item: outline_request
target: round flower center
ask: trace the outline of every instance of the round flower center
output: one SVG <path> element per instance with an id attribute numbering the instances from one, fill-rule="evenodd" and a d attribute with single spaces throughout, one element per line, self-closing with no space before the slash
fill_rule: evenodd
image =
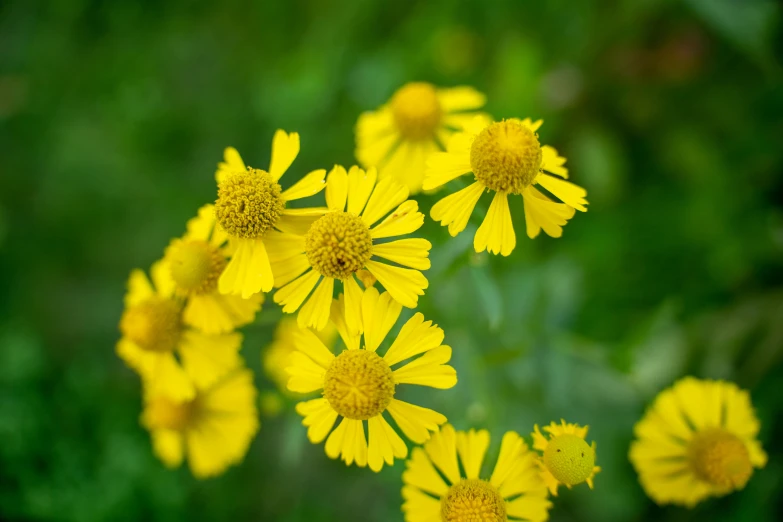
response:
<path id="1" fill-rule="evenodd" d="M 569 486 L 579 484 L 583 482 L 592 475 L 595 463 L 595 451 L 584 439 L 572 434 L 562 434 L 549 441 L 543 455 L 544 464 L 559 482 Z"/>
<path id="2" fill-rule="evenodd" d="M 436 130 L 441 121 L 442 111 L 434 86 L 428 83 L 420 82 L 415 82 L 407 84 L 396 91 L 391 100 L 391 108 L 395 122 L 403 138 L 410 140 L 423 140 L 433 138 Z"/>
<path id="3" fill-rule="evenodd" d="M 536 134 L 521 122 L 514 120 L 505 120 L 490 125 L 479 133 L 471 146 L 470 159 L 472 168 L 477 180 L 493 191 L 519 194 L 534 181 L 540 170 L 542 158 L 541 147 Z"/>
<path id="4" fill-rule="evenodd" d="M 498 491 L 488 481 L 473 479 L 463 479 L 458 483 L 451 486 L 448 492 L 441 501 L 441 519 L 445 522 L 506 522 L 506 505 Z"/>
<path id="5" fill-rule="evenodd" d="M 218 250 L 204 241 L 176 241 L 167 252 L 167 257 L 170 267 L 171 275 L 178 288 L 186 293 L 203 294 L 213 292 L 217 286 L 217 280 L 227 264 L 225 257 Z"/>
<path id="6" fill-rule="evenodd" d="M 344 417 L 357 420 L 365 420 L 380 414 L 386 409 L 394 395 L 395 389 L 391 367 L 374 352 L 363 350 L 345 350 L 333 361 L 327 370 L 324 380 L 324 396 L 335 411 Z"/>
<path id="7" fill-rule="evenodd" d="M 143 421 L 147 428 L 152 430 L 157 429 L 164 429 L 181 431 L 185 429 L 191 421 L 195 412 L 195 401 L 186 401 L 181 403 L 177 403 L 163 397 L 156 397 L 149 402 L 144 410 Z"/>
<path id="8" fill-rule="evenodd" d="M 718 428 L 698 433 L 690 443 L 688 449 L 688 456 L 693 472 L 701 479 L 717 487 L 729 490 L 740 489 L 744 487 L 752 474 L 753 470 L 747 447 L 738 437 L 722 429 Z"/>
<path id="9" fill-rule="evenodd" d="M 372 240 L 369 229 L 359 217 L 351 213 L 336 211 L 324 215 L 313 223 L 305 237 L 305 249 L 309 263 L 313 268 L 324 276 L 339 279 L 344 279 L 363 267 L 370 258 L 372 249 Z"/>
<path id="10" fill-rule="evenodd" d="M 229 177 L 220 183 L 218 190 L 218 198 L 215 204 L 215 214 L 219 223 L 227 233 L 235 237 L 249 239 L 255 239 L 260 237 L 275 225 L 285 207 L 281 194 L 281 186 L 275 182 L 267 172 L 256 169 L 248 168 L 247 172 L 237 173 Z"/>
<path id="11" fill-rule="evenodd" d="M 124 337 L 128 338 L 141 348 L 148 351 L 163 352 L 174 350 L 179 340 L 182 326 L 181 319 L 181 309 L 178 303 L 170 299 L 150 298 L 125 310 L 120 322 L 120 329 Z"/>

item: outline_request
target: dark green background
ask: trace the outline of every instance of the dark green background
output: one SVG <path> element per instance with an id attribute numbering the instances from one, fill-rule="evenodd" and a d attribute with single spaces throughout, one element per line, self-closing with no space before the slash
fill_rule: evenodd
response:
<path id="1" fill-rule="evenodd" d="M 445 329 L 461 382 L 451 391 L 405 390 L 403 396 L 444 412 L 458 428 L 489 427 L 496 445 L 507 428 L 529 433 L 533 425 L 563 418 L 590 425 L 602 467 L 594 492 L 583 486 L 560 493 L 552 521 L 772 521 L 781 506 L 783 413 L 783 85 L 780 4 L 758 0 L 498 1 L 445 2 L 315 1 L 26 1 L 1 2 L 0 7 L 0 519 L 84 521 L 166 520 L 399 521 L 402 462 L 378 475 L 326 459 L 322 446 L 310 445 L 292 409 L 264 423 L 243 465 L 214 480 L 196 482 L 186 469 L 168 472 L 152 456 L 147 435 L 139 425 L 139 381 L 114 354 L 125 280 L 131 268 L 149 266 L 201 205 L 215 198 L 214 167 L 226 145 L 236 145 L 249 164 L 265 167 L 275 128 L 301 132 L 302 152 L 287 181 L 312 169 L 353 162 L 353 126 L 360 111 L 376 107 L 407 80 L 427 80 L 443 86 L 470 84 L 488 94 L 488 110 L 496 116 L 545 118 L 540 137 L 568 158 L 573 180 L 589 189 L 590 211 L 571 220 L 562 239 L 525 238 L 521 201 L 513 202 L 519 245 L 509 258 L 472 254 L 470 231 L 454 239 L 428 219 L 421 233 L 433 241 L 431 285 L 419 308 Z M 688 510 L 655 507 L 645 496 L 626 457 L 633 424 L 657 392 L 683 375 L 730 379 L 751 390 L 770 460 L 741 493 Z M 244 353 L 253 369 L 280 313 L 272 304 L 247 330 Z"/>

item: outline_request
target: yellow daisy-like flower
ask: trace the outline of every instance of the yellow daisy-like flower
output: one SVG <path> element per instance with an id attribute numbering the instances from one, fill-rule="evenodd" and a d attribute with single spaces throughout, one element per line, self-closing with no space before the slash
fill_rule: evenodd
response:
<path id="1" fill-rule="evenodd" d="M 258 416 L 255 404 L 256 396 L 252 373 L 248 369 L 238 368 L 205 388 L 194 382 L 196 393 L 190 400 L 174 400 L 164 394 L 145 393 L 145 407 L 140 421 L 150 432 L 155 454 L 168 467 L 179 467 L 186 454 L 190 469 L 196 478 L 205 478 L 221 474 L 227 468 L 242 461 L 252 440 L 259 428 Z"/>
<path id="2" fill-rule="evenodd" d="M 218 292 L 217 282 L 227 265 L 229 256 L 227 235 L 216 223 L 214 206 L 210 204 L 200 208 L 196 217 L 188 221 L 186 234 L 181 238 L 173 240 L 167 249 L 163 261 L 170 272 L 175 285 L 175 293 L 185 298 L 183 317 L 184 323 L 211 334 L 228 332 L 253 321 L 264 299 L 263 294 L 255 294 L 246 299 L 236 295 L 225 295 Z"/>
<path id="3" fill-rule="evenodd" d="M 658 504 L 675 504 L 691 507 L 709 497 L 724 495 L 744 488 L 755 468 L 765 467 L 767 457 L 756 437 L 760 428 L 748 393 L 730 382 L 703 380 L 687 377 L 660 393 L 634 429 L 637 439 L 631 445 L 629 457 L 637 472 L 644 491 Z"/>
<path id="4" fill-rule="evenodd" d="M 284 317 L 277 323 L 272 342 L 262 352 L 262 365 L 266 375 L 277 385 L 280 391 L 288 393 L 287 386 L 289 376 L 286 369 L 289 365 L 290 355 L 296 351 L 295 340 L 295 335 L 300 329 L 296 320 L 289 317 Z M 324 345 L 331 350 L 336 340 L 337 330 L 331 322 L 323 330 L 315 332 Z"/>
<path id="5" fill-rule="evenodd" d="M 585 481 L 592 490 L 594 476 L 602 469 L 595 465 L 596 457 L 595 442 L 590 445 L 585 441 L 589 427 L 582 427 L 577 424 L 570 424 L 561 419 L 561 424 L 552 423 L 542 429 L 550 436 L 548 440 L 535 424 L 532 435 L 535 449 L 542 452 L 541 458 L 537 460 L 543 479 L 552 495 L 556 496 L 559 485 L 563 484 L 569 488 Z"/>
<path id="6" fill-rule="evenodd" d="M 402 495 L 405 501 L 402 507 L 406 522 L 498 522 L 514 521 L 542 522 L 548 519 L 548 512 L 552 505 L 548 500 L 547 490 L 536 465 L 537 456 L 517 433 L 509 431 L 503 437 L 498 458 L 489 480 L 480 478 L 485 455 L 490 442 L 490 434 L 485 430 L 455 431 L 451 425 L 445 425 L 421 448 L 414 448 L 403 475 Z"/>
<path id="7" fill-rule="evenodd" d="M 483 94 L 468 86 L 441 89 L 424 82 L 414 82 L 405 85 L 396 91 L 389 102 L 375 111 L 365 112 L 359 117 L 356 127 L 356 156 L 360 164 L 366 168 L 375 167 L 379 170 L 381 178 L 392 176 L 407 186 L 414 195 L 421 190 L 427 158 L 433 153 L 442 150 L 450 137 L 480 114 L 474 111 L 483 106 L 486 100 Z M 481 115 L 485 120 L 490 121 L 488 116 Z"/>
<path id="8" fill-rule="evenodd" d="M 224 294 L 238 294 L 245 298 L 261 291 L 268 292 L 274 287 L 274 278 L 270 263 L 270 257 L 275 255 L 274 248 L 270 249 L 266 240 L 269 233 L 276 230 L 292 233 L 305 233 L 311 223 L 326 212 L 325 208 L 286 209 L 287 202 L 318 194 L 324 187 L 326 171 L 322 169 L 311 172 L 284 192 L 279 182 L 298 154 L 300 147 L 299 135 L 278 130 L 274 136 L 269 171 L 246 167 L 238 152 L 232 148 L 227 148 L 224 153 L 225 161 L 219 164 L 216 176 L 218 183 L 218 197 L 215 203 L 215 213 L 218 223 L 229 237 L 233 253 L 230 261 L 218 280 L 218 290 Z"/>
<path id="9" fill-rule="evenodd" d="M 122 336 L 116 347 L 118 355 L 142 377 L 149 392 L 168 396 L 175 400 L 190 400 L 197 394 L 194 385 L 205 387 L 241 363 L 239 352 L 243 338 L 239 333 L 207 334 L 184 325 L 182 300 L 175 295 L 175 284 L 166 265 L 158 261 L 151 267 L 152 284 L 142 270 L 135 270 L 131 273 L 125 298 L 125 309 L 119 325 Z"/>
<path id="10" fill-rule="evenodd" d="M 275 293 L 274 301 L 282 305 L 285 313 L 299 312 L 298 319 L 300 326 L 321 329 L 328 323 L 335 282 L 341 280 L 344 291 L 348 326 L 353 332 L 360 332 L 360 314 L 361 290 L 356 280 L 357 272 L 367 269 L 396 301 L 409 308 L 415 308 L 428 283 L 421 271 L 430 268 L 429 253 L 431 242 L 421 238 L 408 238 L 382 242 L 388 238 L 411 233 L 422 227 L 424 216 L 418 210 L 418 202 L 408 199 L 408 189 L 390 177 L 376 182 L 376 169 L 366 171 L 353 166 L 348 173 L 342 166 L 334 166 L 327 179 L 326 198 L 329 211 L 313 223 L 304 236 L 271 232 L 268 238 L 277 253 L 272 259 L 272 267 L 275 274 L 275 285 L 282 287 Z M 381 262 L 372 258 L 382 258 L 396 264 Z"/>
<path id="11" fill-rule="evenodd" d="M 586 211 L 586 190 L 567 181 L 568 171 L 563 165 L 565 161 L 554 148 L 540 145 L 537 132 L 543 121 L 509 119 L 487 125 L 477 120 L 463 132 L 453 135 L 445 152 L 433 154 L 429 161 L 423 187 L 426 191 L 434 189 L 464 174 L 473 173 L 475 183 L 444 198 L 434 205 L 430 216 L 447 228 L 452 237 L 465 229 L 469 218 L 481 195 L 488 190 L 495 194 L 486 216 L 474 236 L 474 247 L 477 252 L 487 251 L 508 256 L 516 246 L 516 239 L 508 203 L 508 195 L 521 195 L 524 201 L 525 217 L 528 237 L 534 238 L 543 230 L 552 237 L 561 237 L 563 227 L 577 210 Z M 561 201 L 557 203 L 534 186 L 542 187 Z"/>
<path id="12" fill-rule="evenodd" d="M 296 335 L 297 351 L 290 358 L 288 390 L 300 393 L 322 392 L 323 397 L 297 404 L 296 410 L 302 416 L 310 441 L 316 444 L 326 439 L 325 452 L 332 459 L 340 457 L 349 465 L 368 466 L 374 471 L 380 471 L 384 463 L 392 465 L 395 458 L 406 458 L 407 445 L 383 416 L 386 411 L 406 437 L 416 443 L 424 443 L 447 419 L 441 413 L 395 399 L 396 387 L 401 384 L 412 384 L 444 389 L 452 388 L 457 382 L 456 371 L 447 364 L 451 357 L 451 347 L 442 344 L 444 332 L 418 312 L 408 320 L 382 358 L 376 351 L 399 317 L 401 306 L 387 293 L 380 294 L 375 288 L 369 288 L 364 293 L 361 304 L 364 342 L 362 347 L 360 335 L 353 334 L 347 329 L 342 304 L 336 301 L 332 311 L 333 320 L 347 348 L 336 356 L 309 329 L 302 329 Z M 333 427 L 339 416 L 343 418 L 332 432 Z M 364 436 L 367 423 L 368 437 Z"/>

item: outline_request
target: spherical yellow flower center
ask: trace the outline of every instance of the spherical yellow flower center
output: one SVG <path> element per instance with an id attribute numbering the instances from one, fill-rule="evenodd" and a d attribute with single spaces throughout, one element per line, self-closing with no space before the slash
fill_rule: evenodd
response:
<path id="1" fill-rule="evenodd" d="M 442 109 L 433 85 L 423 82 L 415 82 L 407 84 L 396 91 L 391 100 L 391 107 L 395 122 L 400 133 L 404 139 L 413 140 L 424 140 L 433 138 L 436 130 L 441 121 Z"/>
<path id="2" fill-rule="evenodd" d="M 120 329 L 123 335 L 144 350 L 158 352 L 164 352 L 172 350 L 176 347 L 180 337 L 182 326 L 180 305 L 173 300 L 154 297 L 146 300 L 136 305 L 127 308 L 120 321 Z"/>
<path id="3" fill-rule="evenodd" d="M 324 215 L 313 223 L 305 237 L 305 248 L 307 257 L 311 266 L 324 276 L 339 279 L 344 279 L 365 266 L 372 254 L 372 238 L 368 227 L 357 215 L 348 212 L 336 211 Z"/>
<path id="4" fill-rule="evenodd" d="M 693 471 L 697 477 L 717 487 L 729 491 L 743 488 L 751 476 L 753 469 L 748 450 L 746 444 L 736 436 L 720 428 L 716 428 L 702 432 L 696 435 L 689 445 L 688 450 L 689 461 Z"/>
<path id="5" fill-rule="evenodd" d="M 391 369 L 387 363 L 374 352 L 363 350 L 345 350 L 333 361 L 327 370 L 324 380 L 324 396 L 335 411 L 344 417 L 357 420 L 366 420 L 384 412 L 396 392 Z"/>
<path id="6" fill-rule="evenodd" d="M 219 223 L 227 233 L 235 237 L 249 239 L 255 239 L 260 237 L 275 225 L 285 207 L 281 194 L 281 187 L 267 172 L 256 169 L 248 168 L 246 172 L 237 173 L 227 178 L 218 187 L 218 198 L 215 204 L 215 214 Z"/>
<path id="7" fill-rule="evenodd" d="M 540 170 L 542 158 L 542 150 L 536 134 L 529 128 L 517 120 L 505 120 L 490 125 L 479 133 L 471 146 L 470 159 L 472 169 L 478 181 L 493 191 L 519 194 L 534 181 Z"/>
<path id="8" fill-rule="evenodd" d="M 506 504 L 496 488 L 486 481 L 475 479 L 464 479 L 451 486 L 448 492 L 441 500 L 441 518 L 443 522 L 506 522 Z"/>
<path id="9" fill-rule="evenodd" d="M 149 402 L 146 407 L 143 416 L 144 423 L 150 430 L 159 429 L 164 429 L 181 431 L 188 427 L 194 416 L 195 412 L 195 401 L 186 401 L 181 403 L 177 403 L 163 397 L 156 397 Z"/>
<path id="10" fill-rule="evenodd" d="M 170 266 L 171 275 L 178 288 L 186 293 L 203 294 L 213 292 L 217 286 L 217 280 L 228 263 L 223 254 L 216 248 L 203 241 L 177 241 L 172 245 L 166 255 Z"/>
<path id="11" fill-rule="evenodd" d="M 593 448 L 582 438 L 572 434 L 562 434 L 549 441 L 543 455 L 543 462 L 551 473 L 560 483 L 570 486 L 582 483 L 592 475 L 595 463 L 595 453 Z"/>

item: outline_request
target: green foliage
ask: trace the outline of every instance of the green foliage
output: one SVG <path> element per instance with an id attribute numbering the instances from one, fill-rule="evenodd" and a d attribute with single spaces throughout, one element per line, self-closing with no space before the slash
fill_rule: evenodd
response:
<path id="1" fill-rule="evenodd" d="M 302 150 L 292 174 L 353 162 L 353 126 L 360 111 L 375 108 L 406 80 L 426 80 L 441 85 L 471 84 L 488 95 L 488 110 L 497 117 L 543 117 L 542 139 L 567 157 L 573 180 L 588 189 L 591 210 L 572 219 L 561 239 L 523 237 L 522 207 L 512 208 L 519 245 L 509 258 L 474 254 L 469 232 L 455 238 L 429 219 L 422 231 L 434 244 L 429 288 L 420 310 L 444 328 L 460 383 L 451 391 L 434 394 L 412 389 L 407 398 L 445 413 L 457 428 L 488 427 L 496 445 L 507 428 L 527 435 L 535 424 L 561 418 L 590 425 L 602 469 L 593 492 L 584 487 L 560 493 L 552 521 L 776 520 L 782 491 L 783 383 L 783 151 L 780 6 L 774 2 L 721 0 L 590 2 L 375 2 L 365 1 L 301 2 L 113 2 L 62 0 L 57 2 L 11 1 L 0 6 L 0 364 L 0 518 L 7 520 L 117 521 L 168 520 L 400 520 L 402 462 L 378 475 L 327 459 L 321 446 L 310 445 L 290 402 L 281 416 L 262 420 L 262 429 L 244 463 L 218 478 L 199 483 L 185 470 L 167 471 L 152 455 L 147 434 L 138 423 L 141 403 L 138 379 L 113 354 L 125 280 L 131 268 L 149 266 L 202 203 L 215 199 L 213 172 L 225 146 L 236 146 L 250 165 L 267 164 L 272 133 L 277 127 L 302 134 Z M 626 456 L 633 426 L 654 394 L 683 374 L 733 380 L 752 392 L 770 462 L 742 492 L 687 510 L 657 507 L 643 494 Z M 257 323 L 246 329 L 245 355 L 263 391 L 274 387 L 259 374 L 259 354 L 280 315 L 270 299 Z M 420 206 L 427 212 L 436 197 L 423 195 Z"/>

